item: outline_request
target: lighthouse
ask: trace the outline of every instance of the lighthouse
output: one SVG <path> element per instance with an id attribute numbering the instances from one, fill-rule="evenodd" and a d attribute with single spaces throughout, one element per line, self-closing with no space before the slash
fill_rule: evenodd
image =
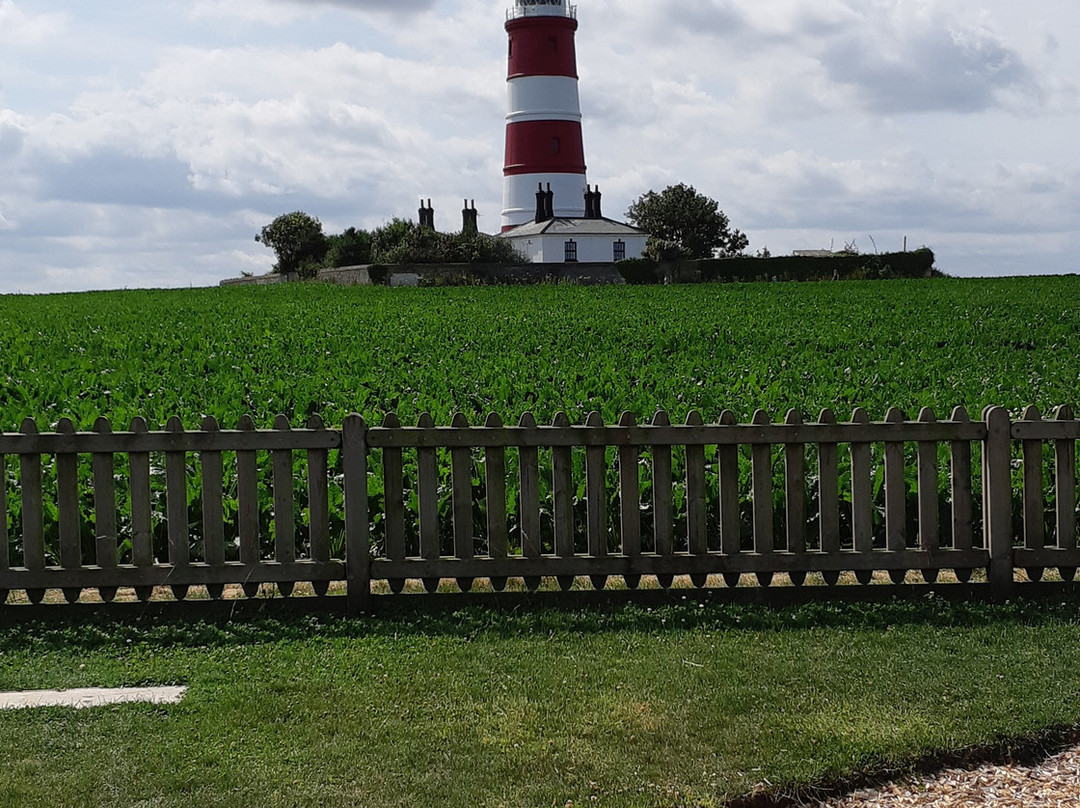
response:
<path id="1" fill-rule="evenodd" d="M 506 17 L 505 28 L 508 35 L 508 111 L 506 119 L 502 228 L 503 232 L 534 220 L 538 192 L 544 192 L 553 203 L 551 214 L 556 217 L 581 217 L 585 215 L 586 171 L 583 145 L 575 46 L 576 8 L 563 0 L 515 0 Z"/>

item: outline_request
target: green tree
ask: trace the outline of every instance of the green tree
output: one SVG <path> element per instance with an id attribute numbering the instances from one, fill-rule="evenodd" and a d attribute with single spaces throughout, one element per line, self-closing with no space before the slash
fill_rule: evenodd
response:
<path id="1" fill-rule="evenodd" d="M 632 203 L 625 214 L 629 222 L 649 233 L 646 254 L 655 260 L 680 258 L 699 259 L 742 254 L 750 242 L 740 230 L 731 228 L 728 217 L 719 209 L 716 201 L 698 192 L 691 186 L 681 183 L 666 188 L 658 193 L 651 190 Z"/>
<path id="2" fill-rule="evenodd" d="M 322 265 L 328 249 L 328 242 L 323 232 L 321 222 L 316 218 L 299 210 L 279 216 L 263 228 L 255 237 L 256 241 L 262 243 L 274 251 L 278 260 L 273 269 L 280 273 L 297 272 L 303 277 L 312 277 Z"/>
<path id="3" fill-rule="evenodd" d="M 372 262 L 372 235 L 366 231 L 351 227 L 340 234 L 332 234 L 327 237 L 328 249 L 325 258 L 324 265 L 328 267 L 338 267 L 364 265 Z"/>

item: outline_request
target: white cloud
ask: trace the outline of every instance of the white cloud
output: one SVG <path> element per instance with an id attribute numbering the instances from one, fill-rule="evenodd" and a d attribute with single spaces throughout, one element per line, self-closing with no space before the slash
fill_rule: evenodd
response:
<path id="1" fill-rule="evenodd" d="M 66 16 L 62 14 L 49 14 L 29 15 L 22 11 L 14 0 L 0 0 L 0 45 L 12 47 L 36 45 L 60 34 L 65 26 Z"/>

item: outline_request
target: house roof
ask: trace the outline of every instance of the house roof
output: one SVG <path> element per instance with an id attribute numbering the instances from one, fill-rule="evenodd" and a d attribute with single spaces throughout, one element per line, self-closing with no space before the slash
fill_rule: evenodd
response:
<path id="1" fill-rule="evenodd" d="M 647 236 L 646 231 L 617 221 L 605 218 L 557 217 L 543 222 L 531 222 L 523 224 L 501 234 L 504 238 L 545 235 L 566 236 Z"/>

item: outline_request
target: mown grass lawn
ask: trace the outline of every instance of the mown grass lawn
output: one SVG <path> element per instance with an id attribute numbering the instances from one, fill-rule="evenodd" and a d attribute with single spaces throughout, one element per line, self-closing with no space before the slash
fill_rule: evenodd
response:
<path id="1" fill-rule="evenodd" d="M 767 782 L 777 789 L 811 785 L 940 752 L 1080 723 L 1080 605 L 951 605 L 931 598 L 913 603 L 801 607 L 775 610 L 692 603 L 573 612 L 492 613 L 473 607 L 450 615 L 403 613 L 370 620 L 296 618 L 224 625 L 141 622 L 54 627 L 36 623 L 0 630 L 0 690 L 182 683 L 191 689 L 181 705 L 128 705 L 79 711 L 57 708 L 0 712 L 0 805 L 7 806 L 548 806 L 713 806 Z"/>

